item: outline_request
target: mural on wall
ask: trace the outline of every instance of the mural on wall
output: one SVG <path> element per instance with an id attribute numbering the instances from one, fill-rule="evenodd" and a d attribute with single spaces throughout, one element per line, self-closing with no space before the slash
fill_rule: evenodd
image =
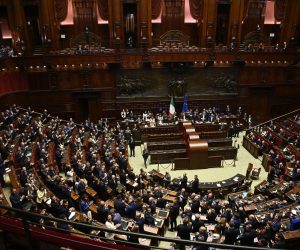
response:
<path id="1" fill-rule="evenodd" d="M 170 65 L 167 67 L 158 69 L 120 70 L 119 73 L 117 83 L 118 97 L 160 97 L 171 96 L 182 97 L 186 94 L 190 96 L 213 95 L 236 95 L 237 91 L 238 67 L 232 67 L 224 68 L 219 67 L 203 68 L 195 68 L 189 67 L 183 64 L 178 65 Z"/>

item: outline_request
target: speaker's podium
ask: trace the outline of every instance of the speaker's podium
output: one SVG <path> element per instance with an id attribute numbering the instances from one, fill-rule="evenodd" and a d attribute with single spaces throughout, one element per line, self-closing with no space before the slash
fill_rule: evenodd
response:
<path id="1" fill-rule="evenodd" d="M 208 144 L 206 140 L 202 140 L 198 139 L 199 140 L 195 140 L 189 141 L 189 146 L 188 155 L 190 159 L 190 169 L 203 169 L 208 168 Z"/>
<path id="2" fill-rule="evenodd" d="M 181 159 L 175 159 L 175 169 L 203 169 L 208 168 L 208 144 L 206 140 L 201 140 L 196 132 L 194 127 L 191 122 L 183 122 L 182 124 L 182 128 L 187 147 L 188 158 L 184 158 L 187 160 Z"/>

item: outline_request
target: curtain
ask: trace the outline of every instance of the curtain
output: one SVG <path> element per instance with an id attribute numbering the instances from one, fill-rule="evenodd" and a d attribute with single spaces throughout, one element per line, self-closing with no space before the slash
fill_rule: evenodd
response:
<path id="1" fill-rule="evenodd" d="M 248 13 L 248 11 L 250 3 L 251 0 L 244 0 L 244 5 L 243 16 L 243 20 L 247 17 Z"/>
<path id="2" fill-rule="evenodd" d="M 64 21 L 66 19 L 68 11 L 68 0 L 56 0 L 54 4 L 55 4 L 55 16 L 57 21 L 60 22 Z"/>
<path id="3" fill-rule="evenodd" d="M 103 20 L 107 21 L 108 19 L 108 15 L 109 11 L 108 10 L 108 0 L 97 0 L 99 14 L 102 20 Z"/>
<path id="4" fill-rule="evenodd" d="M 274 10 L 274 14 L 276 21 L 282 21 L 284 19 L 285 5 L 285 0 L 275 0 Z"/>
<path id="5" fill-rule="evenodd" d="M 192 18 L 197 20 L 201 17 L 201 13 L 203 0 L 189 0 L 190 10 L 191 16 L 194 17 Z"/>
<path id="6" fill-rule="evenodd" d="M 152 3 L 152 20 L 154 20 L 158 18 L 160 14 L 161 10 L 161 0 L 152 0 L 151 5 Z"/>

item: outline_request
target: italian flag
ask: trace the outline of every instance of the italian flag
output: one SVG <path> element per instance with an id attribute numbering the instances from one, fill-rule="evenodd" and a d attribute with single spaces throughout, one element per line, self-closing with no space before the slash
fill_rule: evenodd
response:
<path id="1" fill-rule="evenodd" d="M 169 116 L 172 117 L 175 112 L 174 100 L 173 95 L 171 98 L 169 110 Z"/>

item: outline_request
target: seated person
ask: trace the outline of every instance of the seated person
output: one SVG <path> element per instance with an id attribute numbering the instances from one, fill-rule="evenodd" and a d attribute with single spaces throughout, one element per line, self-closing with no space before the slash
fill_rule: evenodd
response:
<path id="1" fill-rule="evenodd" d="M 25 195 L 20 195 L 20 193 L 14 188 L 12 191 L 11 195 L 10 196 L 10 201 L 13 208 L 22 209 L 22 204 L 24 203 Z"/>

